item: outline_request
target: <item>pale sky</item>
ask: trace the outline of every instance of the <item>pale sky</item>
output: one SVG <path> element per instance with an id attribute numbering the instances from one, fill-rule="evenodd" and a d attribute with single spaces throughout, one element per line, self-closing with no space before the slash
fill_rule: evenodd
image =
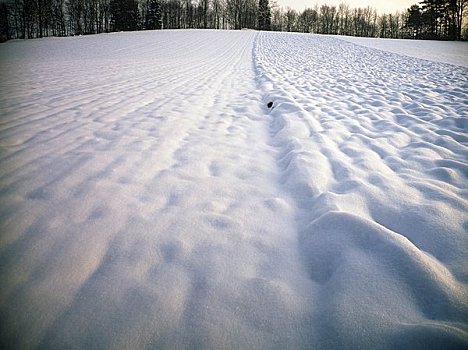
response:
<path id="1" fill-rule="evenodd" d="M 313 8 L 316 3 L 320 5 L 326 4 L 327 5 L 335 5 L 337 6 L 341 3 L 347 3 L 353 8 L 370 6 L 377 9 L 378 13 L 395 13 L 396 11 L 403 12 L 413 4 L 417 4 L 421 1 L 419 0 L 353 0 L 276 0 L 279 5 L 284 8 L 288 7 L 288 6 L 299 11 L 301 11 L 308 7 L 309 8 Z M 270 0 L 271 4 L 272 0 Z"/>

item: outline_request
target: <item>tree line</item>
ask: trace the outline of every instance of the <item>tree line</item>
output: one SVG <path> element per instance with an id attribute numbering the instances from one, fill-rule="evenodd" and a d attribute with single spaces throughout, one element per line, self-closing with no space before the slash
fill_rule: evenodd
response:
<path id="1" fill-rule="evenodd" d="M 463 30 L 463 21 L 466 14 L 465 11 L 468 5 L 468 0 L 424 0 L 419 5 L 417 4 L 410 7 L 407 12 L 407 27 L 411 30 L 411 34 L 418 39 L 432 39 L 455 40 L 468 39 L 468 29 Z"/>
<path id="2" fill-rule="evenodd" d="M 51 36 L 61 36 L 94 34 L 106 32 L 158 29 L 176 29 L 199 28 L 224 29 L 252 29 L 371 37 L 457 40 L 468 39 L 468 30 L 463 28 L 463 22 L 468 4 L 468 0 L 424 0 L 404 11 L 391 14 L 379 14 L 373 7 L 353 8 L 344 3 L 337 6 L 319 5 L 299 11 L 289 8 L 284 9 L 275 2 L 271 3 L 267 0 L 0 0 L 0 41 L 16 38 L 24 39 Z"/>

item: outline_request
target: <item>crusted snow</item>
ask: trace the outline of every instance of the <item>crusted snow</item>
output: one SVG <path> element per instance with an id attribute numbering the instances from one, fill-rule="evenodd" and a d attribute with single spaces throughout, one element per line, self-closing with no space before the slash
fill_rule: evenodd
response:
<path id="1" fill-rule="evenodd" d="M 437 60 L 370 48 L 333 37 L 246 31 L 151 31 L 81 37 L 8 42 L 0 45 L 0 264 L 0 348 L 50 349 L 283 348 L 341 349 L 346 348 L 459 348 L 468 346 L 468 237 L 467 232 L 468 68 L 445 59 L 442 51 Z"/>

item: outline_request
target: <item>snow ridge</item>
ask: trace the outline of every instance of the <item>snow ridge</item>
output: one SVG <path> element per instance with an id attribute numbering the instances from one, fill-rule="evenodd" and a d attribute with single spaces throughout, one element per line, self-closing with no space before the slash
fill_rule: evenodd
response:
<path id="1" fill-rule="evenodd" d="M 255 54 L 259 85 L 264 92 L 263 103 L 274 102 L 270 114 L 271 141 L 279 151 L 277 162 L 282 171 L 281 180 L 297 207 L 298 242 L 305 268 L 318 289 L 312 324 L 317 327 L 315 345 L 320 348 L 397 348 L 401 346 L 415 348 L 459 348 L 468 345 L 468 287 L 466 219 L 467 198 L 466 193 L 468 141 L 466 137 L 468 109 L 467 68 L 420 60 L 350 44 L 331 37 L 272 33 L 262 33 L 258 39 Z"/>

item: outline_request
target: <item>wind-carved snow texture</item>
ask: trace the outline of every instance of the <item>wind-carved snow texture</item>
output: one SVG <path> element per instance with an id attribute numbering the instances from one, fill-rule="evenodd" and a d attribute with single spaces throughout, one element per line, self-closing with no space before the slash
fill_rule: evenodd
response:
<path id="1" fill-rule="evenodd" d="M 288 189 L 297 206 L 298 239 L 303 261 L 311 279 L 316 283 L 312 320 L 317 336 L 315 345 L 326 348 L 460 348 L 468 344 L 468 312 L 467 165 L 468 69 L 401 56 L 387 52 L 362 47 L 328 37 L 281 34 L 261 34 L 256 45 L 256 57 L 261 86 L 266 92 L 263 101 L 275 101 L 270 115 L 272 144 L 279 150 L 278 163 L 284 188 Z"/>
<path id="2" fill-rule="evenodd" d="M 0 265 L 1 288 L 0 300 L 2 348 L 84 349 L 103 348 L 135 349 L 140 348 L 266 348 L 306 345 L 309 280 L 302 271 L 297 249 L 294 213 L 278 183 L 274 149 L 268 145 L 268 122 L 262 111 L 261 93 L 256 88 L 252 54 L 255 32 L 167 31 L 8 43 L 12 59 L 21 59 L 17 54 L 27 49 L 29 67 L 19 72 L 20 63 L 4 59 L 11 66 L 16 68 L 15 75 L 8 76 L 9 66 L 5 65 L 8 93 L 2 94 L 1 153 L 1 208 L 2 226 Z M 37 57 L 49 50 L 50 58 Z"/>
<path id="3" fill-rule="evenodd" d="M 340 348 L 458 348 L 468 344 L 467 195 L 467 69 L 400 56 L 327 37 L 245 31 L 152 31 L 69 38 L 10 42 L 0 45 L 0 282 L 0 344 L 2 349 L 203 348 L 327 349 Z"/>

